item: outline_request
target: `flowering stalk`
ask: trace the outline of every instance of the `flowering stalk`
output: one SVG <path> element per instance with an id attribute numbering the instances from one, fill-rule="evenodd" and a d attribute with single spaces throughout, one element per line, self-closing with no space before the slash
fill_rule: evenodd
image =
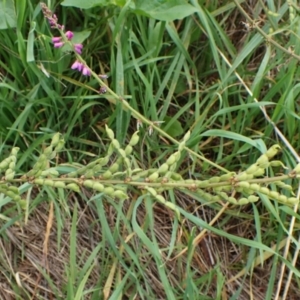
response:
<path id="1" fill-rule="evenodd" d="M 144 123 L 163 136 L 167 138 L 176 145 L 181 144 L 177 140 L 173 138 L 158 126 L 157 123 L 153 122 L 149 120 L 133 108 L 130 105 L 125 99 L 118 95 L 112 90 L 108 86 L 102 79 L 106 79 L 106 75 L 99 75 L 94 72 L 91 68 L 89 68 L 85 60 L 81 56 L 83 45 L 81 44 L 73 44 L 71 39 L 68 33 L 70 31 L 64 32 L 64 26 L 59 24 L 58 25 L 58 20 L 56 15 L 49 9 L 45 3 L 41 3 L 42 11 L 46 19 L 48 19 L 51 28 L 55 28 L 59 30 L 61 36 L 61 40 L 57 40 L 57 42 L 54 42 L 54 47 L 59 48 L 61 47 L 61 43 L 70 45 L 74 51 L 76 58 L 75 62 L 72 64 L 71 69 L 76 70 L 80 72 L 85 76 L 91 76 L 96 79 L 100 86 L 99 93 L 101 94 L 105 93 L 109 93 L 116 101 L 121 103 L 124 110 L 130 111 L 133 117 L 137 119 L 138 124 Z M 229 171 L 213 162 L 209 160 L 190 149 L 185 146 L 184 149 L 199 159 L 203 161 L 208 163 L 218 169 L 228 173 Z"/>

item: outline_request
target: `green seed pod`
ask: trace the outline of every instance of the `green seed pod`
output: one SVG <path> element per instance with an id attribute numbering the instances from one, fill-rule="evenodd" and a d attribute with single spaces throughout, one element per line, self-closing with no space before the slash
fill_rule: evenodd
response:
<path id="1" fill-rule="evenodd" d="M 159 173 L 157 172 L 155 172 L 151 174 L 148 178 L 149 181 L 154 181 L 158 179 L 159 177 Z"/>
<path id="2" fill-rule="evenodd" d="M 57 170 L 53 169 L 49 169 L 48 172 L 49 170 L 49 175 L 52 177 L 58 177 L 59 176 L 59 172 Z"/>
<path id="3" fill-rule="evenodd" d="M 45 159 L 46 159 L 52 155 L 53 149 L 52 145 L 51 145 L 46 148 L 44 150 L 42 155 L 46 156 L 45 157 Z M 40 155 L 40 157 L 39 160 L 41 157 Z"/>
<path id="4" fill-rule="evenodd" d="M 45 179 L 43 179 L 37 178 L 36 180 L 35 178 L 33 182 L 38 185 L 43 185 Z"/>
<path id="5" fill-rule="evenodd" d="M 97 182 L 93 184 L 92 189 L 93 189 L 99 192 L 103 192 L 104 191 L 104 187 L 103 184 Z"/>
<path id="6" fill-rule="evenodd" d="M 223 199 L 228 200 L 229 197 L 228 197 L 227 193 L 223 192 L 219 192 L 218 195 Z"/>
<path id="7" fill-rule="evenodd" d="M 80 193 L 80 189 L 78 185 L 74 183 L 71 183 L 67 185 L 66 188 L 74 191 L 78 193 Z"/>
<path id="8" fill-rule="evenodd" d="M 9 190 L 15 193 L 15 194 L 19 194 L 19 189 L 15 186 L 8 186 L 8 190 Z"/>
<path id="9" fill-rule="evenodd" d="M 84 180 L 83 182 L 83 186 L 90 188 L 92 188 L 95 182 L 91 180 Z"/>
<path id="10" fill-rule="evenodd" d="M 222 186 L 222 190 L 226 192 L 231 192 L 233 190 L 233 186 L 232 185 L 228 185 L 226 186 Z"/>
<path id="11" fill-rule="evenodd" d="M 279 195 L 278 200 L 279 201 L 285 203 L 289 200 L 288 199 L 287 196 L 283 195 Z"/>
<path id="12" fill-rule="evenodd" d="M 157 200 L 161 203 L 166 204 L 167 201 L 165 199 L 162 195 L 156 195 L 155 198 Z"/>
<path id="13" fill-rule="evenodd" d="M 57 188 L 66 188 L 66 184 L 64 182 L 60 181 L 55 181 L 53 186 Z"/>
<path id="14" fill-rule="evenodd" d="M 268 159 L 272 159 L 278 152 L 281 148 L 278 144 L 273 145 L 271 148 L 270 147 L 266 153 L 265 153 L 268 158 Z"/>
<path id="15" fill-rule="evenodd" d="M 99 173 L 102 169 L 103 167 L 102 166 L 97 164 L 97 165 L 94 166 L 93 169 L 94 174 Z"/>
<path id="16" fill-rule="evenodd" d="M 259 168 L 257 171 L 252 174 L 254 177 L 258 177 L 264 175 L 265 171 L 265 169 L 263 168 Z"/>
<path id="17" fill-rule="evenodd" d="M 233 197 L 228 197 L 226 200 L 231 203 L 236 205 L 237 204 L 238 204 L 237 200 Z"/>
<path id="18" fill-rule="evenodd" d="M 252 174 L 258 171 L 259 169 L 259 165 L 258 167 L 257 163 L 254 164 L 247 168 L 245 172 L 247 173 L 245 174 Z"/>
<path id="19" fill-rule="evenodd" d="M 208 182 L 211 183 L 216 183 L 220 182 L 220 177 L 213 177 L 209 179 Z"/>
<path id="20" fill-rule="evenodd" d="M 55 133 L 52 138 L 51 145 L 53 147 L 54 147 L 59 143 L 61 135 L 60 133 Z"/>
<path id="21" fill-rule="evenodd" d="M 250 189 L 251 189 L 255 191 L 260 191 L 260 187 L 261 189 L 260 185 L 253 183 L 255 184 L 250 184 Z"/>
<path id="22" fill-rule="evenodd" d="M 219 197 L 221 196 L 215 195 L 212 197 L 212 202 L 218 202 L 223 200 Z"/>
<path id="23" fill-rule="evenodd" d="M 213 199 L 213 195 L 212 195 L 209 193 L 207 193 L 205 192 L 202 197 L 206 200 L 209 201 L 211 201 Z"/>
<path id="24" fill-rule="evenodd" d="M 112 173 L 108 170 L 106 172 L 102 174 L 102 178 L 105 179 L 110 179 L 112 177 Z"/>
<path id="25" fill-rule="evenodd" d="M 238 186 L 244 188 L 250 188 L 250 183 L 243 181 L 242 181 L 238 183 Z"/>
<path id="26" fill-rule="evenodd" d="M 190 131 L 189 131 L 184 135 L 183 140 L 185 142 L 187 142 L 189 140 L 190 136 Z"/>
<path id="27" fill-rule="evenodd" d="M 65 143 L 64 139 L 61 139 L 58 143 L 56 147 L 55 148 L 56 153 L 57 152 L 61 151 L 64 147 Z"/>
<path id="28" fill-rule="evenodd" d="M 5 180 L 12 180 L 14 179 L 15 171 L 11 169 L 7 169 L 5 173 Z"/>
<path id="29" fill-rule="evenodd" d="M 183 180 L 182 176 L 178 173 L 174 172 L 167 172 L 166 177 L 170 177 L 172 180 L 177 181 L 181 181 Z"/>
<path id="30" fill-rule="evenodd" d="M 157 193 L 156 190 L 151 187 L 146 187 L 147 191 L 153 196 L 156 197 Z"/>
<path id="31" fill-rule="evenodd" d="M 257 202 L 259 199 L 259 197 L 252 195 L 251 194 L 248 198 L 248 201 L 252 203 L 255 202 Z"/>
<path id="32" fill-rule="evenodd" d="M 18 202 L 21 208 L 21 209 L 25 210 L 27 206 L 27 201 L 23 199 L 20 199 Z"/>
<path id="33" fill-rule="evenodd" d="M 16 147 L 13 147 L 11 151 L 11 155 L 10 153 L 11 157 L 16 157 L 17 154 L 20 148 Z"/>
<path id="34" fill-rule="evenodd" d="M 158 168 L 157 172 L 161 174 L 165 174 L 168 170 L 169 169 L 169 165 L 165 163 L 164 163 Z"/>
<path id="35" fill-rule="evenodd" d="M 270 162 L 270 166 L 275 167 L 281 167 L 285 169 L 287 169 L 287 168 L 282 162 L 277 160 L 278 161 L 272 161 Z"/>
<path id="36" fill-rule="evenodd" d="M 119 150 L 120 149 L 120 145 L 118 141 L 119 140 L 114 139 L 114 141 L 113 139 L 111 143 L 115 149 Z"/>
<path id="37" fill-rule="evenodd" d="M 15 162 L 11 161 L 9 164 L 9 169 L 10 169 L 14 170 L 15 168 Z"/>
<path id="38" fill-rule="evenodd" d="M 253 177 L 253 175 L 252 174 L 248 174 L 245 172 L 241 172 L 243 173 L 240 173 L 236 175 L 236 179 L 239 181 L 243 181 L 252 179 Z"/>
<path id="39" fill-rule="evenodd" d="M 117 198 L 121 200 L 125 200 L 128 199 L 128 195 L 122 191 L 120 190 L 116 190 L 114 191 L 112 196 Z"/>
<path id="40" fill-rule="evenodd" d="M 269 159 L 267 155 L 265 154 L 262 155 L 257 159 L 256 164 L 258 164 L 260 168 L 267 168 L 269 164 Z"/>
<path id="41" fill-rule="evenodd" d="M 293 204 L 298 204 L 299 200 L 298 199 L 294 197 L 291 197 L 287 199 L 287 203 L 291 204 L 295 205 Z"/>
<path id="42" fill-rule="evenodd" d="M 119 165 L 117 162 L 113 164 L 109 167 L 109 171 L 112 173 L 114 173 L 118 171 L 120 166 Z"/>
<path id="43" fill-rule="evenodd" d="M 209 181 L 208 180 L 204 180 L 202 181 L 198 181 L 197 183 L 197 187 L 200 188 L 207 188 L 209 185 Z"/>
<path id="44" fill-rule="evenodd" d="M 278 200 L 280 194 L 276 191 L 270 191 L 269 196 L 270 197 L 276 199 L 274 200 Z"/>
<path id="45" fill-rule="evenodd" d="M 112 196 L 114 192 L 114 189 L 111 187 L 106 187 L 105 189 L 104 187 L 103 193 L 106 195 Z"/>
<path id="46" fill-rule="evenodd" d="M 256 192 L 250 188 L 249 189 L 245 188 L 244 189 L 243 187 L 242 192 L 247 194 L 250 195 L 254 194 Z"/>
<path id="47" fill-rule="evenodd" d="M 1 162 L 0 165 L 0 169 L 3 170 L 7 168 L 8 168 L 9 164 L 11 161 L 11 159 L 9 158 L 7 158 Z"/>
<path id="48" fill-rule="evenodd" d="M 108 136 L 111 140 L 114 140 L 114 133 L 106 124 L 105 126 L 106 132 Z"/>
<path id="49" fill-rule="evenodd" d="M 47 186 L 54 186 L 54 181 L 50 179 L 45 179 L 43 184 Z"/>
<path id="50" fill-rule="evenodd" d="M 134 148 L 130 145 L 128 145 L 126 146 L 124 152 L 125 150 L 125 155 L 128 156 L 132 153 L 133 149 Z"/>
<path id="51" fill-rule="evenodd" d="M 234 172 L 229 172 L 229 173 L 221 175 L 220 177 L 220 181 L 226 181 L 232 179 L 235 175 L 236 177 L 236 173 Z"/>
<path id="52" fill-rule="evenodd" d="M 53 151 L 49 157 L 49 159 L 52 159 L 56 157 L 57 153 L 54 149 Z"/>
<path id="53" fill-rule="evenodd" d="M 139 134 L 138 136 L 139 132 L 137 130 L 132 136 L 130 140 L 129 145 L 133 147 L 134 146 L 138 143 L 139 139 Z"/>
<path id="54" fill-rule="evenodd" d="M 17 196 L 19 195 L 15 193 L 16 192 L 10 191 L 9 190 L 4 193 L 9 197 L 13 199 Z"/>
<path id="55" fill-rule="evenodd" d="M 118 150 L 119 154 L 123 157 L 121 158 L 126 158 L 126 154 L 124 150 L 120 148 Z"/>
<path id="56" fill-rule="evenodd" d="M 167 159 L 166 164 L 168 164 L 170 166 L 174 164 L 176 161 L 176 155 L 173 154 Z"/>
<path id="57" fill-rule="evenodd" d="M 249 203 L 249 200 L 246 198 L 240 198 L 237 202 L 238 205 L 245 205 Z"/>
<path id="58" fill-rule="evenodd" d="M 84 175 L 85 178 L 91 178 L 95 176 L 95 173 L 93 169 L 92 170 L 88 170 Z"/>
<path id="59" fill-rule="evenodd" d="M 22 201 L 21 197 L 18 195 L 16 195 L 13 199 L 14 201 L 19 203 L 20 205 L 20 201 Z M 27 203 L 26 200 L 22 200 L 26 202 L 24 203 Z"/>
<path id="60" fill-rule="evenodd" d="M 271 191 L 266 187 L 261 187 L 259 191 L 260 192 L 266 195 L 269 195 Z"/>

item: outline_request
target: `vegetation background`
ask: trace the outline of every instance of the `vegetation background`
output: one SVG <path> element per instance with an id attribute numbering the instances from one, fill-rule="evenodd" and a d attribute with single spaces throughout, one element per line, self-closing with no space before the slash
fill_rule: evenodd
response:
<path id="1" fill-rule="evenodd" d="M 225 170 L 237 172 L 252 164 L 267 148 L 278 143 L 282 148 L 279 158 L 287 168 L 293 169 L 299 160 L 299 100 L 300 22 L 298 1 L 246 1 L 164 0 L 130 1 L 121 0 L 63 1 L 48 0 L 48 4 L 68 30 L 74 31 L 76 41 L 84 43 L 83 57 L 95 72 L 108 75 L 107 83 L 113 91 L 125 98 L 131 106 L 164 131 L 164 135 L 144 124 L 140 129 L 141 142 L 134 148 L 132 158 L 136 166 L 145 169 L 156 168 L 177 149 L 173 139 L 180 140 L 189 129 L 192 135 L 187 144 L 200 158 L 184 152 L 178 170 L 183 178 L 204 180 L 220 174 Z M 0 299 L 277 299 L 298 299 L 299 292 L 298 231 L 300 225 L 298 207 L 289 207 L 262 196 L 258 203 L 239 206 L 204 201 L 197 193 L 187 193 L 171 190 L 165 196 L 179 206 L 183 219 L 179 220 L 173 212 L 137 190 L 132 190 L 127 201 L 119 201 L 87 190 L 79 194 L 23 184 L 18 188 L 29 204 L 24 212 L 7 196 L 0 194 Z M 106 152 L 109 141 L 105 132 L 105 123 L 112 129 L 121 145 L 125 145 L 136 130 L 138 121 L 108 94 L 99 94 L 99 87 L 95 79 L 85 78 L 69 68 L 75 58 L 67 48 L 54 49 L 50 39 L 55 35 L 41 13 L 39 0 L 24 1 L 0 0 L 0 138 L 1 160 L 7 156 L 12 146 L 20 147 L 16 172 L 23 175 L 30 169 L 54 132 L 62 132 L 66 142 L 65 148 L 56 159 L 56 164 L 64 167 L 85 164 Z M 276 168 L 275 173 L 285 172 L 283 168 Z M 297 192 L 297 181 L 292 188 Z"/>

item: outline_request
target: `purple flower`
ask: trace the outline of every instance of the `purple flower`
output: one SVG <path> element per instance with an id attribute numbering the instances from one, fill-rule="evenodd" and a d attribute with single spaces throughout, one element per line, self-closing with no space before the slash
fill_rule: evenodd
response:
<path id="1" fill-rule="evenodd" d="M 90 76 L 91 74 L 91 73 L 90 69 L 86 66 L 84 66 L 82 72 L 83 75 L 86 76 Z"/>
<path id="2" fill-rule="evenodd" d="M 80 62 L 76 60 L 73 64 L 72 63 L 71 69 L 75 70 L 75 69 L 81 72 L 83 68 L 83 64 Z"/>
<path id="3" fill-rule="evenodd" d="M 67 31 L 65 34 L 68 40 L 71 40 L 72 39 L 74 35 L 72 31 Z"/>
<path id="4" fill-rule="evenodd" d="M 74 48 L 77 53 L 80 54 L 82 53 L 83 45 L 81 44 L 74 44 Z"/>
<path id="5" fill-rule="evenodd" d="M 54 43 L 54 47 L 57 48 L 61 48 L 64 44 L 64 42 L 56 42 L 58 43 Z"/>
<path id="6" fill-rule="evenodd" d="M 52 40 L 53 43 L 56 43 L 61 42 L 61 37 L 53 37 Z"/>

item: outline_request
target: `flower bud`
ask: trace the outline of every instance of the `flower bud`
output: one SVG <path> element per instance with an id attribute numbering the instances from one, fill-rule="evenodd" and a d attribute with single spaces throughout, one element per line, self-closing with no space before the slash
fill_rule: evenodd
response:
<path id="1" fill-rule="evenodd" d="M 169 166 L 173 165 L 176 161 L 176 157 L 173 153 L 167 160 L 166 162 Z"/>
<path id="2" fill-rule="evenodd" d="M 294 197 L 291 197 L 287 199 L 287 203 L 292 204 L 298 204 L 299 200 L 298 199 Z"/>

